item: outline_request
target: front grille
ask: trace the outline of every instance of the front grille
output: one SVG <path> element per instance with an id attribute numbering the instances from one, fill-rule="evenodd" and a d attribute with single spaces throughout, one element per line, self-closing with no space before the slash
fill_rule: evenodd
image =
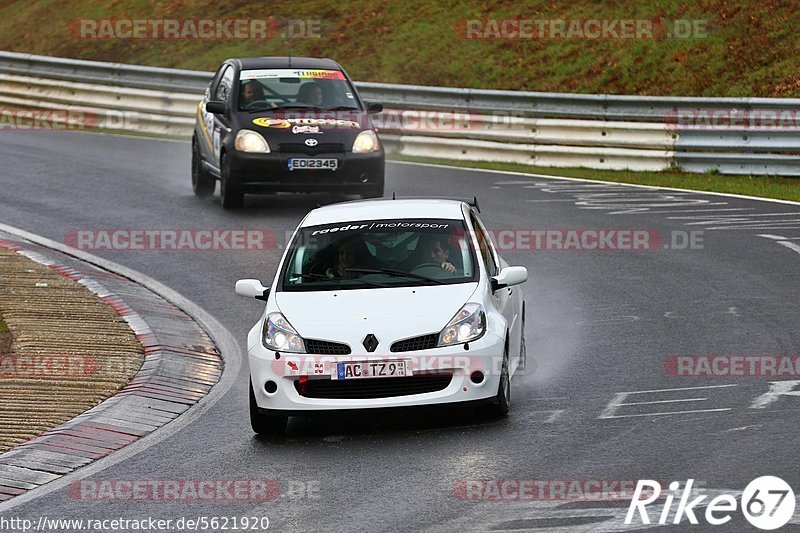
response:
<path id="1" fill-rule="evenodd" d="M 394 342 L 390 348 L 390 352 L 403 352 L 423 350 L 435 348 L 438 342 L 438 334 L 430 334 L 411 338 Z"/>
<path id="2" fill-rule="evenodd" d="M 351 353 L 350 345 L 322 340 L 305 339 L 306 353 L 318 355 L 347 355 Z"/>
<path id="3" fill-rule="evenodd" d="M 297 391 L 300 395 L 307 398 L 330 399 L 370 399 L 413 395 L 440 391 L 445 389 L 450 383 L 454 374 L 450 371 L 405 377 L 353 379 L 349 380 L 313 379 L 303 381 L 295 380 L 294 384 Z"/>
<path id="4" fill-rule="evenodd" d="M 344 144 L 340 143 L 321 143 L 313 147 L 309 147 L 302 143 L 281 143 L 279 146 L 279 151 L 283 153 L 302 153 L 310 155 L 317 155 L 323 153 L 340 153 L 344 152 Z"/>

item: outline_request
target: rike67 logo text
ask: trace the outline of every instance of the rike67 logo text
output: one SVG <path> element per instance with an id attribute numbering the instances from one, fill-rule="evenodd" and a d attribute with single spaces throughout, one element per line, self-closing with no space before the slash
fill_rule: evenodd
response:
<path id="1" fill-rule="evenodd" d="M 651 524 L 653 520 L 662 525 L 669 523 L 669 519 L 673 512 L 673 503 L 677 500 L 677 504 L 671 523 L 680 524 L 684 518 L 691 524 L 698 525 L 698 515 L 704 518 L 706 523 L 713 525 L 722 525 L 728 523 L 736 512 L 740 511 L 751 525 L 761 530 L 773 530 L 785 525 L 793 516 L 796 502 L 794 493 L 789 485 L 780 478 L 772 476 L 762 476 L 750 482 L 741 494 L 739 500 L 733 494 L 720 494 L 706 502 L 707 494 L 691 494 L 694 480 L 689 478 L 681 491 L 678 480 L 669 484 L 669 491 L 662 495 L 662 488 L 659 482 L 652 480 L 638 480 L 625 520 L 626 525 L 632 524 L 636 515 L 641 524 Z M 648 511 L 650 505 L 655 508 L 656 519 L 652 519 Z M 660 514 L 656 509 L 660 507 Z"/>

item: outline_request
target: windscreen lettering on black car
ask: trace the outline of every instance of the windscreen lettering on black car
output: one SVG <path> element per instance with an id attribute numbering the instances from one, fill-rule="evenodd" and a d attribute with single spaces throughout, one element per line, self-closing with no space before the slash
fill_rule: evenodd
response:
<path id="1" fill-rule="evenodd" d="M 475 281 L 476 272 L 474 250 L 462 220 L 424 219 L 401 220 L 392 219 L 346 222 L 301 228 L 294 239 L 282 273 L 282 290 L 335 290 L 340 289 L 409 286 L 459 283 Z"/>

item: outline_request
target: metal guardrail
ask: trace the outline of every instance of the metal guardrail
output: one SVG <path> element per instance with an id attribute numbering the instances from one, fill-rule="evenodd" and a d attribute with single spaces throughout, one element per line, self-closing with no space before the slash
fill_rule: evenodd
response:
<path id="1" fill-rule="evenodd" d="M 407 155 L 473 160 L 509 161 L 546 166 L 580 166 L 611 169 L 660 170 L 676 166 L 694 172 L 717 171 L 728 174 L 765 174 L 800 175 L 800 99 L 663 97 L 520 92 L 356 82 L 362 98 L 383 102 L 388 114 L 400 113 L 402 117 L 435 113 L 437 120 L 454 113 L 466 118 L 465 127 L 435 128 L 387 121 L 381 135 L 389 151 Z M 88 108 L 100 113 L 114 111 L 134 114 L 137 120 L 121 127 L 141 132 L 179 136 L 190 135 L 198 99 L 211 78 L 212 73 L 48 57 L 0 51 L 0 106 L 58 110 Z M 703 114 L 796 116 L 798 122 L 785 129 L 730 125 L 716 128 L 681 127 L 680 117 Z"/>

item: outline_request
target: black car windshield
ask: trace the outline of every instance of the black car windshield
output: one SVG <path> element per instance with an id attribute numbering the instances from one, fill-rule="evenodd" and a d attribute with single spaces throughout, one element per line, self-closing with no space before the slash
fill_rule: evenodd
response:
<path id="1" fill-rule="evenodd" d="M 345 222 L 300 228 L 293 241 L 282 271 L 282 291 L 354 289 L 436 285 L 471 282 L 476 280 L 475 255 L 463 221 L 446 219 L 418 219 L 402 220 L 392 219 Z"/>
<path id="2" fill-rule="evenodd" d="M 239 102 L 238 107 L 240 111 L 293 110 L 359 110 L 353 89 L 343 73 L 338 70 L 285 69 L 261 69 L 243 70 L 240 75 Z"/>

